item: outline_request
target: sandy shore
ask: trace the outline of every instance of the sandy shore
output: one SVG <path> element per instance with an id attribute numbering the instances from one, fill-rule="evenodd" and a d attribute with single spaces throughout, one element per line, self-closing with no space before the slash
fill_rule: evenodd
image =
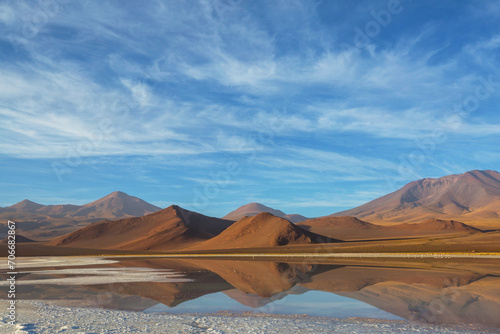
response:
<path id="1" fill-rule="evenodd" d="M 53 304 L 37 301 L 17 301 L 17 321 L 15 325 L 8 324 L 8 319 L 5 312 L 0 319 L 0 333 L 134 333 L 273 333 L 430 333 L 499 333 L 494 329 L 490 330 L 478 327 L 447 327 L 412 323 L 401 321 L 390 321 L 355 318 L 347 319 L 318 318 L 298 316 L 281 316 L 234 314 L 218 314 L 214 315 L 196 314 L 150 314 L 122 311 L 58 306 Z M 2 309 L 6 309 L 7 302 L 3 299 L 0 303 Z"/>

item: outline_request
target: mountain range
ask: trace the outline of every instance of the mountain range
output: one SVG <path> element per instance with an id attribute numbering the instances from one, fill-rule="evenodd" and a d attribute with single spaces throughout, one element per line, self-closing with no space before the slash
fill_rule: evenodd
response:
<path id="1" fill-rule="evenodd" d="M 500 228 L 500 173 L 490 170 L 481 171 L 475 170 L 461 174 L 445 176 L 440 178 L 427 178 L 412 182 L 396 191 L 355 208 L 333 214 L 332 216 L 353 216 L 370 222 L 383 224 L 394 223 L 420 222 L 426 219 L 433 219 L 456 220 L 483 229 Z"/>
<path id="2" fill-rule="evenodd" d="M 42 205 L 31 201 L 27 199 L 8 207 L 0 208 L 0 214 L 7 213 L 15 215 L 19 213 L 31 213 L 36 215 L 54 217 L 59 218 L 64 217 L 94 219 L 113 219 L 136 216 L 140 216 L 160 210 L 160 208 L 146 202 L 141 199 L 116 190 L 115 192 L 95 201 L 82 205 L 74 205 L 70 204 L 60 205 Z"/>
<path id="3" fill-rule="evenodd" d="M 450 220 L 461 222 L 482 229 L 491 229 L 500 228 L 500 173 L 490 170 L 474 170 L 462 174 L 450 175 L 439 178 L 427 178 L 411 182 L 396 191 L 354 208 L 332 214 L 326 217 L 340 217 L 345 227 L 367 229 L 367 222 L 383 225 L 394 225 L 404 223 L 420 223 L 434 218 L 436 222 Z M 240 207 L 224 217 L 228 219 L 240 219 L 245 216 L 253 216 L 261 212 L 268 212 L 301 225 L 310 219 L 300 215 L 290 215 L 258 203 L 251 203 Z M 336 220 L 337 228 L 339 228 L 340 220 Z M 354 221 L 353 217 L 359 219 Z"/>
<path id="4" fill-rule="evenodd" d="M 332 238 L 337 238 L 347 241 L 361 240 L 390 239 L 406 237 L 445 236 L 479 233 L 484 231 L 459 222 L 451 220 L 427 219 L 418 223 L 403 223 L 389 226 L 374 224 L 349 216 L 329 216 L 311 219 L 304 221 L 297 225 L 309 231 Z"/>
<path id="5" fill-rule="evenodd" d="M 326 238 L 298 227 L 287 220 L 268 213 L 261 213 L 254 217 L 245 217 L 236 222 L 228 220 L 205 216 L 173 205 L 165 209 L 152 214 L 141 217 L 128 218 L 112 221 L 96 222 L 69 234 L 53 240 L 50 244 L 56 246 L 67 246 L 81 248 L 140 250 L 219 249 L 270 247 L 284 245 L 317 243 L 326 242 Z"/>
<path id="6" fill-rule="evenodd" d="M 58 205 L 42 205 L 26 199 L 8 207 L 0 208 L 0 234 L 5 234 L 7 230 L 6 224 L 7 220 L 15 220 L 17 224 L 16 228 L 25 236 L 37 240 L 44 240 L 65 234 L 87 225 L 92 222 L 104 219 L 117 219 L 129 217 L 142 216 L 155 212 L 161 209 L 141 199 L 119 191 L 116 191 L 98 200 L 82 205 L 74 205 L 70 204 Z"/>
<path id="7" fill-rule="evenodd" d="M 355 208 L 328 216 L 310 219 L 296 214 L 287 214 L 259 203 L 250 203 L 240 207 L 221 218 L 208 217 L 179 207 L 175 205 L 163 210 L 140 199 L 118 191 L 84 205 L 42 205 L 26 200 L 5 208 L 0 208 L 0 233 L 6 234 L 6 219 L 17 221 L 19 233 L 29 239 L 38 240 L 57 239 L 58 246 L 72 244 L 76 247 L 113 248 L 139 250 L 180 248 L 189 248 L 201 243 L 208 249 L 236 247 L 235 239 L 240 247 L 263 247 L 298 242 L 314 243 L 318 235 L 344 240 L 352 240 L 402 237 L 407 236 L 425 236 L 433 234 L 478 233 L 480 229 L 496 229 L 500 227 L 500 173 L 491 170 L 481 171 L 476 170 L 460 174 L 447 176 L 435 179 L 429 178 L 412 182 L 394 192 Z M 239 222 L 225 231 L 235 221 Z M 271 215 L 260 215 L 265 212 Z"/>

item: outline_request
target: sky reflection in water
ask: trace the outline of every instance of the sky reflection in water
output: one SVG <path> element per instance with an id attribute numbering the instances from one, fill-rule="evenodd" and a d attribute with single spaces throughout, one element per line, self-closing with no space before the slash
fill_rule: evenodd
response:
<path id="1" fill-rule="evenodd" d="M 494 260 L 481 260 L 465 263 L 458 260 L 427 263 L 392 264 L 385 262 L 361 263 L 347 262 L 331 264 L 291 263 L 263 261 L 203 260 L 190 259 L 176 260 L 160 258 L 127 258 L 114 262 L 81 266 L 27 267 L 20 269 L 18 280 L 18 299 L 45 300 L 55 300 L 70 306 L 98 307 L 146 312 L 193 313 L 240 312 L 252 312 L 279 314 L 292 314 L 341 318 L 358 317 L 415 321 L 440 324 L 481 324 L 500 328 L 500 288 L 500 268 Z M 0 284 L 0 290 L 6 290 L 6 285 Z M 95 277 L 101 273 L 107 277 Z"/>

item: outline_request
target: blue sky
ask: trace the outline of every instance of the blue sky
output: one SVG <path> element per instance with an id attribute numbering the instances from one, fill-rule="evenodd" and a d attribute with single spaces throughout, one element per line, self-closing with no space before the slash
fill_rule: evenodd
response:
<path id="1" fill-rule="evenodd" d="M 407 182 L 425 177 L 435 177 L 477 169 L 499 169 L 500 103 L 500 1 L 293 1 L 215 0 L 163 1 L 103 1 L 51 0 L 47 1 L 0 1 L 0 206 L 7 206 L 26 198 L 43 204 L 86 203 L 118 189 L 162 207 L 174 204 L 213 216 L 221 216 L 241 205 L 256 201 L 290 213 L 321 216 L 356 206 L 395 190 Z"/>

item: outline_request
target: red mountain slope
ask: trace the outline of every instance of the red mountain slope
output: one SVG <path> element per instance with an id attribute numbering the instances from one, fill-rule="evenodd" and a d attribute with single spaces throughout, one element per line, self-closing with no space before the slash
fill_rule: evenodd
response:
<path id="1" fill-rule="evenodd" d="M 141 217 L 128 218 L 112 221 L 97 222 L 57 239 L 52 242 L 53 245 L 89 248 L 140 250 L 161 250 L 182 247 L 214 237 L 231 225 L 232 221 L 209 217 L 174 206 L 170 207 L 152 214 Z"/>

